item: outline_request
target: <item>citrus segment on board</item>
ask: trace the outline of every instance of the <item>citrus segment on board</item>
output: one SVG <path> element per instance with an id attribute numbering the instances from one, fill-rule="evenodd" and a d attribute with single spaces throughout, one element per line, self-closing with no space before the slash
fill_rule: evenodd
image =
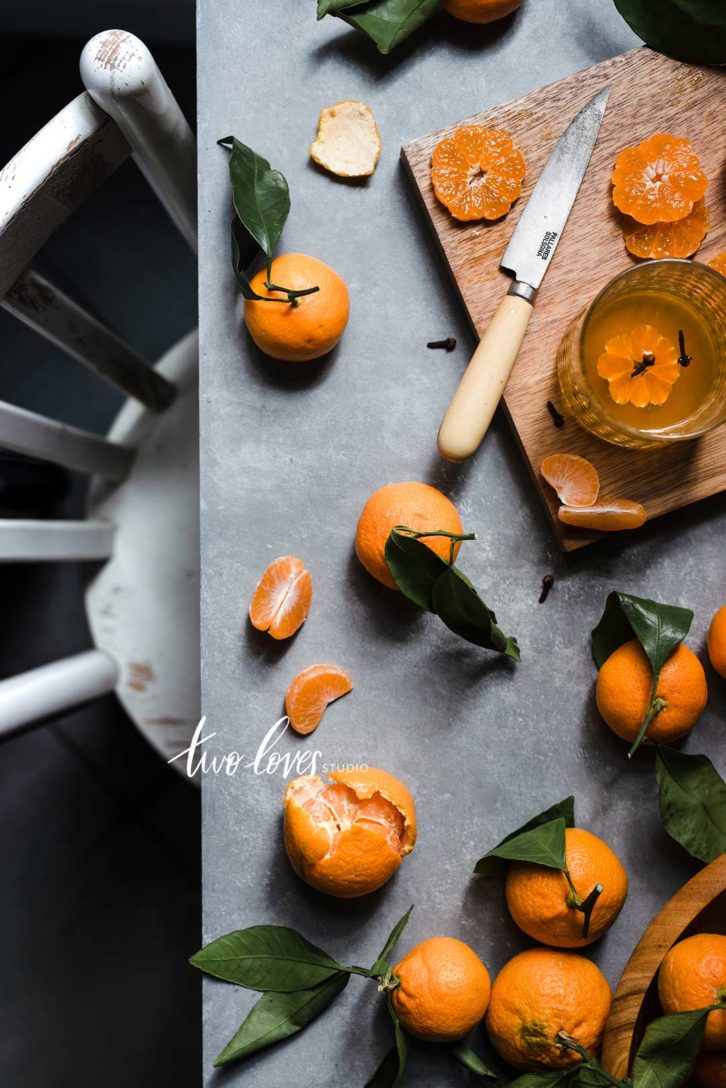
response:
<path id="1" fill-rule="evenodd" d="M 522 181 L 526 172 L 525 160 L 507 132 L 471 125 L 458 128 L 452 135 L 441 140 L 434 149 L 432 156 L 432 183 L 436 197 L 457 220 L 468 221 L 483 219 L 494 220 L 506 215 L 522 190 Z"/>
<path id="2" fill-rule="evenodd" d="M 345 670 L 338 666 L 326 664 L 316 664 L 302 671 L 295 676 L 287 690 L 285 702 L 285 711 L 293 730 L 302 735 L 308 734 L 317 728 L 328 705 L 352 690 L 353 685 L 350 677 Z"/>
<path id="3" fill-rule="evenodd" d="M 700 168 L 700 161 L 688 139 L 665 133 L 658 133 L 636 145 L 624 149 L 617 155 L 612 176 L 614 203 L 619 210 L 642 224 L 677 221 L 684 218 L 690 213 L 695 203 L 704 196 L 707 186 L 707 177 Z"/>
<path id="4" fill-rule="evenodd" d="M 607 532 L 634 529 L 643 525 L 647 517 L 646 509 L 639 503 L 626 499 L 602 499 L 597 503 L 587 507 L 569 506 L 561 506 L 558 511 L 559 521 L 574 527 Z"/>
<path id="5" fill-rule="evenodd" d="M 715 255 L 709 262 L 709 266 L 724 275 L 726 275 L 726 250 Z"/>
<path id="6" fill-rule="evenodd" d="M 288 638 L 296 632 L 308 616 L 312 595 L 312 576 L 300 559 L 294 556 L 284 556 L 277 559 L 266 569 L 256 587 L 249 606 L 250 621 L 256 629 L 267 632 L 277 640 Z"/>
<path id="7" fill-rule="evenodd" d="M 317 890 L 336 897 L 351 898 L 367 894 L 382 886 L 395 872 L 416 842 L 416 818 L 414 801 L 406 787 L 392 775 L 378 768 L 330 772 L 328 784 L 318 775 L 299 777 L 288 784 L 284 799 L 284 838 L 287 854 L 297 875 Z"/>
<path id="8" fill-rule="evenodd" d="M 651 224 L 641 224 L 629 217 L 623 227 L 623 235 L 626 248 L 632 255 L 645 259 L 680 259 L 692 256 L 698 249 L 707 233 L 709 225 L 709 214 L 704 200 L 699 200 L 694 205 L 690 213 L 683 218 L 672 222 L 658 222 Z"/>
<path id="9" fill-rule="evenodd" d="M 600 485 L 598 473 L 594 465 L 586 459 L 574 454 L 564 453 L 550 455 L 543 460 L 539 470 L 546 481 L 556 492 L 562 503 L 573 506 L 589 506 L 596 502 L 599 492 Z"/>

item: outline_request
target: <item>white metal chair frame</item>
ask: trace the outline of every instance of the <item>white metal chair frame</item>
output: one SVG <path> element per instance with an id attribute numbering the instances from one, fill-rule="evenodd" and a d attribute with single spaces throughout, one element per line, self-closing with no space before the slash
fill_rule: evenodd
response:
<path id="1" fill-rule="evenodd" d="M 186 337 L 153 366 L 33 268 L 33 258 L 51 235 L 131 154 L 189 245 L 196 248 L 196 149 L 193 134 L 146 46 L 132 35 L 114 29 L 95 36 L 82 51 L 80 68 L 85 90 L 29 141 L 0 174 L 0 305 L 129 397 L 108 436 L 102 437 L 0 401 L 0 447 L 91 474 L 89 518 L 84 521 L 0 519 L 0 561 L 44 561 L 109 560 L 89 583 L 86 606 L 97 648 L 0 682 L 0 739 L 115 689 L 138 725 L 168 759 L 185 745 L 198 717 L 198 599 L 196 471 L 196 336 Z M 133 603 L 115 617 L 118 595 L 133 596 L 136 578 L 142 587 Z M 166 540 L 175 560 L 154 542 Z M 173 645 L 163 646 L 165 633 Z"/>

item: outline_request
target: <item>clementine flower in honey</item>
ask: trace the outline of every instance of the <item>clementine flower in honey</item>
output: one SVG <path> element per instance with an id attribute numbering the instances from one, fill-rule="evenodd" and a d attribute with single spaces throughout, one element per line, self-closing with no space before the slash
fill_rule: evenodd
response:
<path id="1" fill-rule="evenodd" d="M 680 375 L 677 347 L 652 325 L 639 325 L 630 332 L 613 337 L 605 345 L 605 350 L 597 360 L 597 374 L 607 380 L 610 395 L 615 402 L 622 405 L 631 403 L 637 407 L 645 407 L 650 404 L 661 405 L 668 399 L 673 385 Z"/>
<path id="2" fill-rule="evenodd" d="M 692 211 L 694 204 L 704 196 L 708 181 L 700 166 L 700 161 L 688 139 L 659 132 L 635 146 L 626 148 L 617 155 L 612 176 L 614 203 L 618 209 L 642 224 L 673 222 L 684 218 Z"/>
<path id="3" fill-rule="evenodd" d="M 522 182 L 526 172 L 525 160 L 507 132 L 471 125 L 458 128 L 452 135 L 440 141 L 434 149 L 432 156 L 432 182 L 436 196 L 457 220 L 466 221 L 485 219 L 494 220 L 506 215 L 514 202 L 521 194 Z"/>

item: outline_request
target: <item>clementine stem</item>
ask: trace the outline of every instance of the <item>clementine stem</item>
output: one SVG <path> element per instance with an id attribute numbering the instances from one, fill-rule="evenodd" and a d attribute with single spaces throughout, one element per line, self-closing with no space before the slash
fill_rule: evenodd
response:
<path id="1" fill-rule="evenodd" d="M 555 1038 L 555 1044 L 572 1050 L 579 1054 L 582 1059 L 583 1064 L 594 1071 L 615 1088 L 632 1088 L 632 1082 L 628 1080 L 623 1081 L 606 1072 L 598 1062 L 578 1043 L 563 1032 L 558 1032 Z"/>
<path id="2" fill-rule="evenodd" d="M 647 730 L 655 716 L 668 706 L 667 702 L 660 697 L 655 697 L 651 696 L 651 700 L 645 718 L 636 738 L 628 753 L 629 760 L 638 749 L 645 738 Z M 657 676 L 654 685 L 654 689 L 657 684 Z"/>

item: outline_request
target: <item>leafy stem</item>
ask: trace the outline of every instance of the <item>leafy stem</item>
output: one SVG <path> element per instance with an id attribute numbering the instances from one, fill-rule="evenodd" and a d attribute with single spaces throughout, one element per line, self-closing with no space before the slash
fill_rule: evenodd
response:
<path id="1" fill-rule="evenodd" d="M 583 1047 L 563 1031 L 559 1031 L 555 1037 L 555 1042 L 558 1046 L 572 1050 L 581 1057 L 583 1065 L 595 1072 L 608 1083 L 618 1088 L 632 1088 L 631 1082 L 627 1080 L 623 1081 L 606 1072 L 593 1056 Z"/>

